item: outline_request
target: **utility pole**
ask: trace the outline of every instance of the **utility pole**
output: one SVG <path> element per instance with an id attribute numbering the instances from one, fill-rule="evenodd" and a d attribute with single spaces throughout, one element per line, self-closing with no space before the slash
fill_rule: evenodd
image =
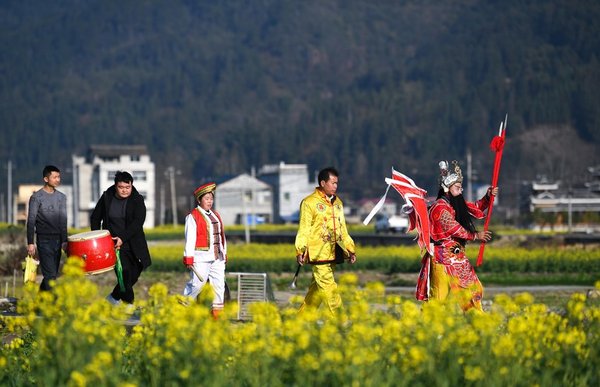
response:
<path id="1" fill-rule="evenodd" d="M 571 233 L 572 231 L 572 198 L 573 194 L 571 185 L 569 185 L 568 194 L 568 232 Z"/>
<path id="2" fill-rule="evenodd" d="M 472 181 L 472 157 L 471 153 L 470 148 L 468 148 L 466 157 L 467 159 L 467 201 L 472 202 L 473 198 Z"/>
<path id="3" fill-rule="evenodd" d="M 160 186 L 160 221 L 159 223 L 161 226 L 165 224 L 165 191 L 164 184 L 161 183 Z"/>
<path id="4" fill-rule="evenodd" d="M 170 181 L 171 201 L 173 226 L 177 226 L 177 212 L 176 203 L 175 180 L 175 167 L 171 166 L 167 167 L 167 171 Z"/>
<path id="5" fill-rule="evenodd" d="M 255 192 L 253 186 L 250 192 L 250 207 L 251 221 L 251 225 L 252 229 L 256 229 L 257 217 L 255 213 L 254 205 L 255 197 Z"/>
<path id="6" fill-rule="evenodd" d="M 249 227 L 248 216 L 246 206 L 246 193 L 243 189 L 239 192 L 241 193 L 242 206 L 243 218 L 245 233 L 245 243 L 248 244 L 250 243 L 250 232 Z"/>
<path id="7" fill-rule="evenodd" d="M 0 193 L 0 221 L 6 221 L 6 217 L 4 197 L 4 193 Z"/>
<path id="8" fill-rule="evenodd" d="M 7 224 L 11 224 L 13 220 L 13 216 L 12 199 L 13 199 L 12 192 L 12 161 L 8 159 L 7 166 L 7 220 Z"/>
<path id="9" fill-rule="evenodd" d="M 74 162 L 75 158 L 73 156 L 72 163 L 72 171 L 73 183 L 72 181 L 73 189 L 73 201 L 72 199 L 73 205 L 73 225 L 75 228 L 79 228 L 79 170 L 79 166 Z"/>
<path id="10" fill-rule="evenodd" d="M 251 225 L 252 229 L 256 229 L 256 216 L 254 206 L 255 198 L 254 181 L 251 184 L 251 192 L 250 190 L 251 199 L 250 203 L 251 207 L 250 206 L 251 220 L 252 218 Z M 255 179 L 256 175 L 255 168 L 253 165 L 251 168 L 251 176 L 254 180 Z"/>

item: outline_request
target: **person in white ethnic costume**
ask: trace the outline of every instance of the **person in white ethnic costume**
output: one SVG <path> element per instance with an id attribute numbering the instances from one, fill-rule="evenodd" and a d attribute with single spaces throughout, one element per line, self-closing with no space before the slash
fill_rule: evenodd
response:
<path id="1" fill-rule="evenodd" d="M 183 295 L 196 299 L 196 298 L 208 280 L 214 291 L 214 297 L 212 305 L 212 315 L 216 319 L 224 305 L 225 281 L 225 270 L 227 259 L 227 245 L 222 222 L 220 215 L 212 209 L 216 184 L 211 182 L 198 187 L 194 192 L 198 205 L 187 216 L 185 222 L 185 246 L 183 262 L 190 269 L 190 279 L 184 288 Z"/>

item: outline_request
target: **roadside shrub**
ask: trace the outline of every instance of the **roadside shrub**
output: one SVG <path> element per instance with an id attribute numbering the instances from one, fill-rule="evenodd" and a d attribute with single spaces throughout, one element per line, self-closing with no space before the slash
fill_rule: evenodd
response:
<path id="1" fill-rule="evenodd" d="M 12 275 L 14 269 L 20 270 L 20 264 L 27 254 L 26 243 L 27 243 L 23 226 L 17 226 L 10 224 L 0 224 L 0 275 Z"/>

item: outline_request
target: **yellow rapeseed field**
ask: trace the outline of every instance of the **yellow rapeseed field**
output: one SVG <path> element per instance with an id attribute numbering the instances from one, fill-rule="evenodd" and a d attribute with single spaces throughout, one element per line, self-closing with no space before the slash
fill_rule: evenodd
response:
<path id="1" fill-rule="evenodd" d="M 80 260 L 74 259 L 68 262 L 52 293 L 38 293 L 34 285 L 28 289 L 17 310 L 22 317 L 1 318 L 0 385 L 81 386 L 233 386 L 303 386 L 312 385 L 385 386 L 423 385 L 442 386 L 528 386 L 537 385 L 596 386 L 600 384 L 600 307 L 597 300 L 578 293 L 572 297 L 565 312 L 557 313 L 538 303 L 528 294 L 496 297 L 489 313 L 462 313 L 453 303 L 443 304 L 433 302 L 420 304 L 394 296 L 385 296 L 382 285 L 371 284 L 362 290 L 357 289 L 355 276 L 347 273 L 339 278 L 345 308 L 332 318 L 320 310 L 299 315 L 295 311 L 300 300 L 293 300 L 287 308 L 279 309 L 274 304 L 264 303 L 252 305 L 253 321 L 236 322 L 236 304 L 228 303 L 224 317 L 215 322 L 202 301 L 185 307 L 162 283 L 152 286 L 147 300 L 136 303 L 139 323 L 132 327 L 124 323 L 132 312 L 124 307 L 113 307 L 105 301 L 94 284 L 83 276 Z M 374 296 L 382 303 L 367 303 Z"/>

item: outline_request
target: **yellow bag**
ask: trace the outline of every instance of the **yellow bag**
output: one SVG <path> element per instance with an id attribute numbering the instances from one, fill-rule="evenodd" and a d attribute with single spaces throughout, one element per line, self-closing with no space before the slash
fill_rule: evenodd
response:
<path id="1" fill-rule="evenodd" d="M 25 257 L 25 262 L 22 263 L 24 271 L 24 283 L 31 282 L 35 282 L 36 280 L 37 270 L 38 264 L 39 266 L 39 261 L 30 256 Z"/>

